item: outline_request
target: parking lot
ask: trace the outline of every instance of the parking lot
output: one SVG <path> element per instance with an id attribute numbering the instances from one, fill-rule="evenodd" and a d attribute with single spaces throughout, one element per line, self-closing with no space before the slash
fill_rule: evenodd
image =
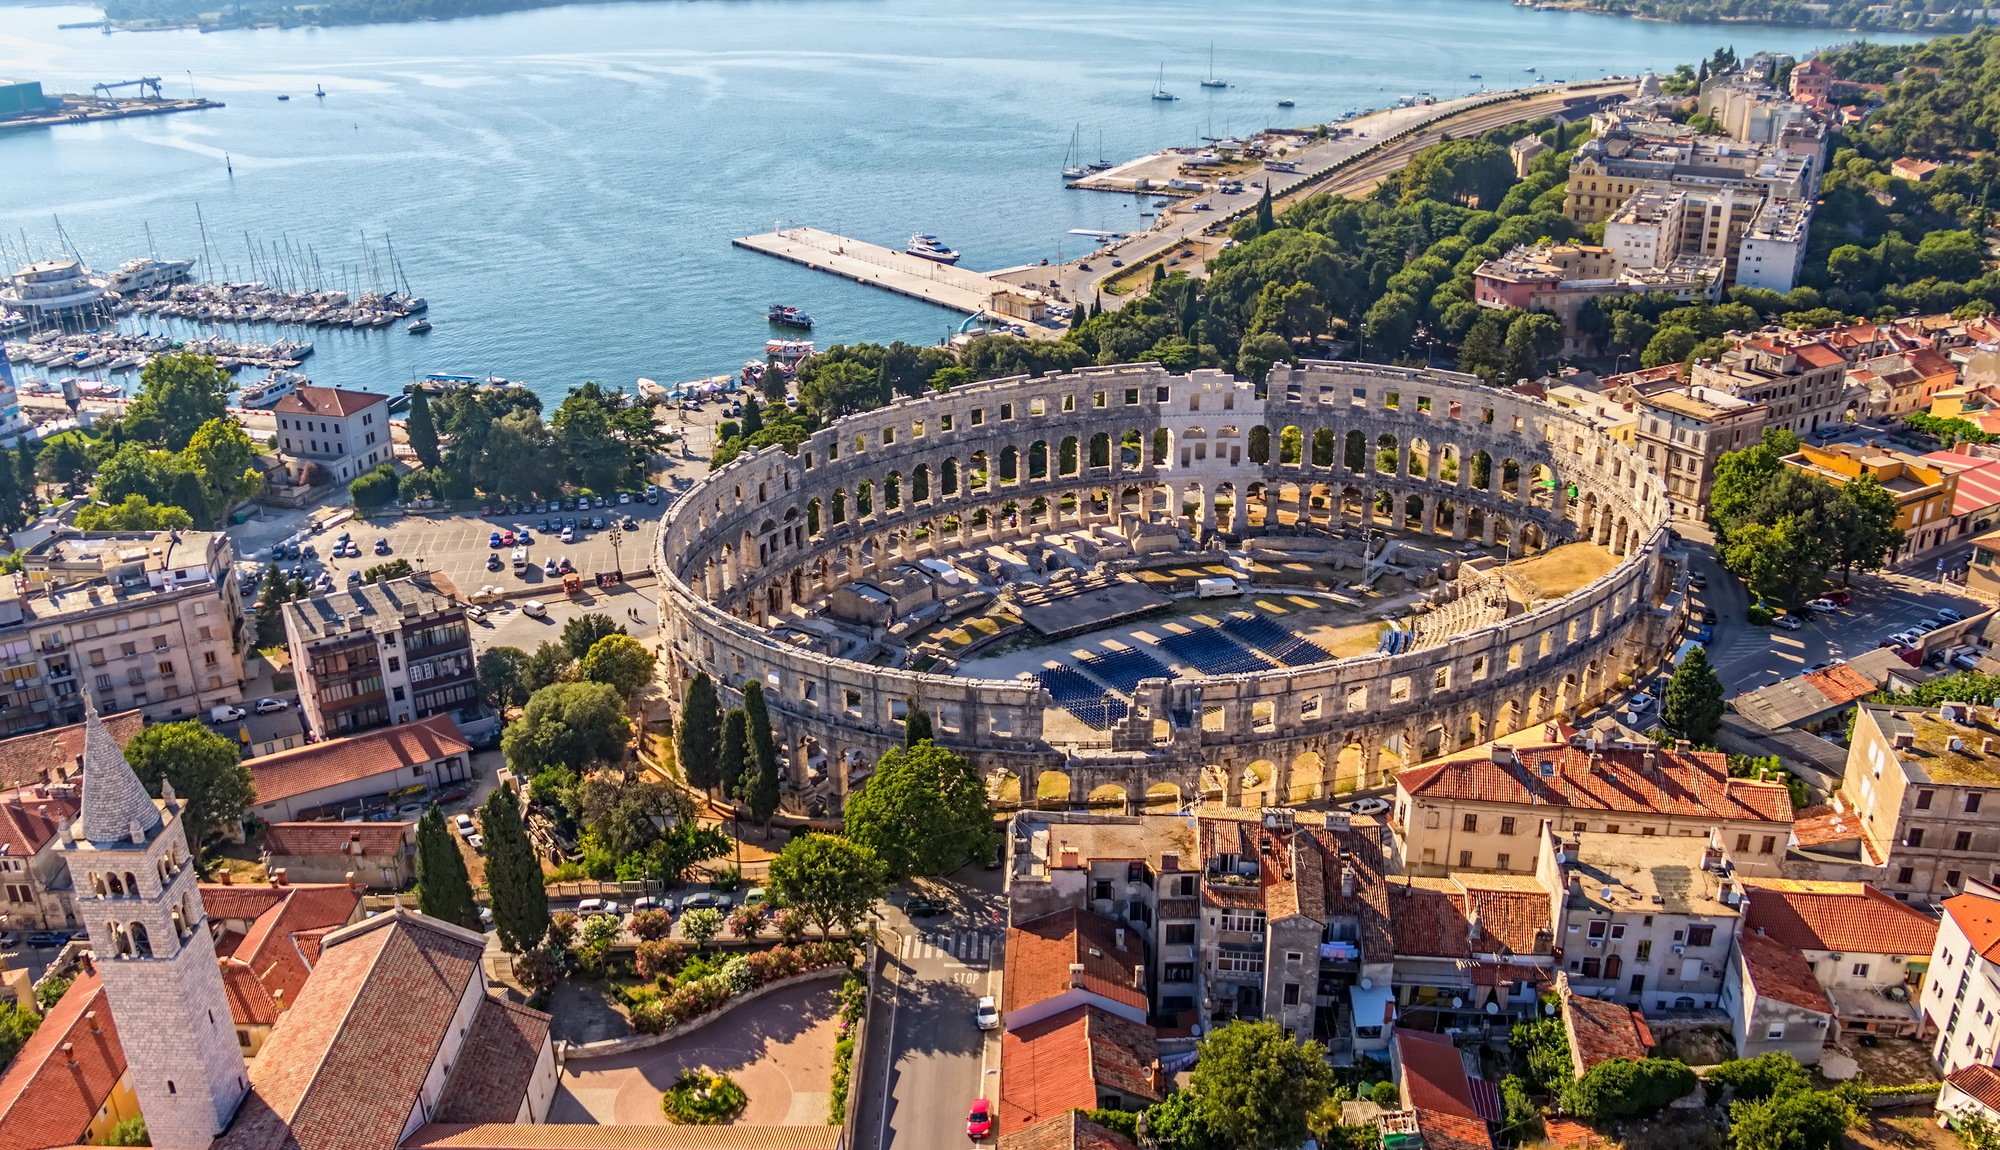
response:
<path id="1" fill-rule="evenodd" d="M 586 582 L 583 595 L 572 599 L 563 595 L 559 584 L 553 587 L 553 593 L 540 599 L 548 610 L 542 618 L 531 617 L 520 610 L 522 598 L 486 604 L 482 608 L 485 616 L 473 624 L 472 637 L 475 648 L 481 651 L 499 646 L 508 646 L 531 652 L 544 641 L 559 641 L 564 624 L 573 618 L 592 613 L 606 615 L 626 629 L 626 633 L 647 642 L 657 630 L 657 607 L 649 590 L 627 585 L 600 589 Z"/>

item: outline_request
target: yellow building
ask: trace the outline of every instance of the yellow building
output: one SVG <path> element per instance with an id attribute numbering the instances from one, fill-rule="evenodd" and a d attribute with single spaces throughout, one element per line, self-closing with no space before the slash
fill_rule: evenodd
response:
<path id="1" fill-rule="evenodd" d="M 0 1077 L 0 1146 L 42 1146 L 62 1144 L 105 1144 L 119 1124 L 140 1115 L 139 1106 L 100 975 L 89 971 L 78 976 Z"/>
<path id="2" fill-rule="evenodd" d="M 1921 553 L 1948 539 L 1958 474 L 1924 462 L 1923 458 L 1904 452 L 1862 444 L 1842 443 L 1827 446 L 1803 445 L 1800 451 L 1784 458 L 1785 463 L 1841 488 L 1864 474 L 1871 476 L 1894 497 L 1897 508 L 1895 527 L 1906 535 L 1905 551 Z"/>

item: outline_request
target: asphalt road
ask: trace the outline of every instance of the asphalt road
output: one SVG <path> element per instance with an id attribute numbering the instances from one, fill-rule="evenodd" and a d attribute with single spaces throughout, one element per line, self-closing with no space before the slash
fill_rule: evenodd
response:
<path id="1" fill-rule="evenodd" d="M 1004 937 L 1003 897 L 998 893 L 1000 873 L 968 869 L 948 884 L 954 914 L 911 921 L 896 907 L 885 906 L 884 946 L 892 951 L 887 973 L 892 985 L 871 1018 L 866 1055 L 868 1071 L 857 1131 L 858 1150 L 912 1147 L 927 1150 L 966 1144 L 966 1119 L 973 1099 L 984 1096 L 998 1108 L 1000 1032 L 980 1033 L 972 1018 L 978 997 L 998 994 Z"/>

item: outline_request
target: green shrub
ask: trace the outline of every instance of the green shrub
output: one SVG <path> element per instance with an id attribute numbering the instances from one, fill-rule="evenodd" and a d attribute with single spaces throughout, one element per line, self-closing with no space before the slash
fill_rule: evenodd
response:
<path id="1" fill-rule="evenodd" d="M 1379 1106 L 1392 1109 L 1400 1106 L 1400 1094 L 1395 1082 L 1385 1080 L 1374 1084 L 1369 1093 L 1369 1099 Z"/>
<path id="2" fill-rule="evenodd" d="M 356 508 L 364 511 L 377 509 L 387 505 L 398 497 L 399 481 L 393 465 L 385 463 L 357 477 L 349 486 L 350 495 Z"/>
<path id="3" fill-rule="evenodd" d="M 1768 608 L 1761 605 L 1751 605 L 1746 612 L 1746 618 L 1749 623 L 1755 625 L 1769 625 L 1775 617 L 1775 613 Z"/>
<path id="4" fill-rule="evenodd" d="M 682 1071 L 675 1083 L 662 1095 L 662 1109 L 670 1121 L 681 1124 L 702 1125 L 718 1125 L 734 1119 L 747 1105 L 746 1093 L 726 1075 L 705 1066 Z"/>
<path id="5" fill-rule="evenodd" d="M 1656 1113 L 1694 1088 L 1697 1079 L 1687 1066 L 1675 1060 L 1649 1058 L 1641 1060 L 1615 1059 L 1597 1065 L 1576 1081 L 1564 1094 L 1564 1108 L 1581 1117 L 1591 1120 L 1644 1116 Z"/>
<path id="6" fill-rule="evenodd" d="M 1712 1088 L 1733 1089 L 1736 1100 L 1754 1101 L 1812 1088 L 1811 1075 L 1792 1055 L 1774 1052 L 1748 1059 L 1736 1059 L 1721 1063 L 1710 1069 L 1704 1078 Z"/>

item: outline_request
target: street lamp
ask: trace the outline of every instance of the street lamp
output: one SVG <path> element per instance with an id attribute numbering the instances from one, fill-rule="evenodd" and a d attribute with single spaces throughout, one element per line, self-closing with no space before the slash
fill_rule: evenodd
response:
<path id="1" fill-rule="evenodd" d="M 622 581 L 622 564 L 619 557 L 619 549 L 622 538 L 622 531 L 614 525 L 607 533 L 607 537 L 614 549 L 614 570 Z"/>

